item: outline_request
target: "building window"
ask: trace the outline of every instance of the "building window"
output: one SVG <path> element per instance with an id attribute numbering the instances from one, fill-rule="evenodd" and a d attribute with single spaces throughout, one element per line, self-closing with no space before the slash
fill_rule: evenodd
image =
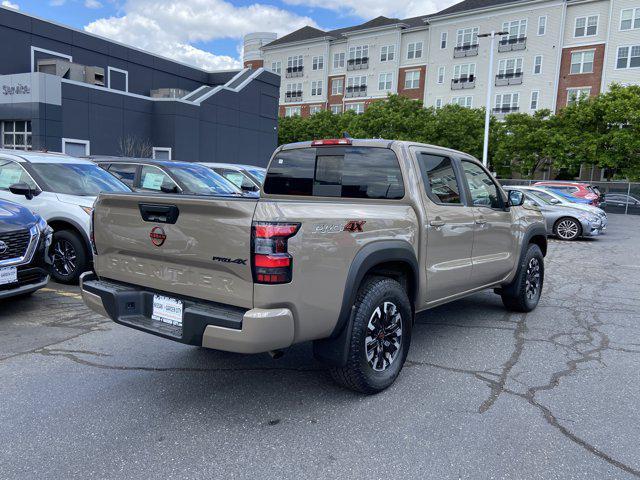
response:
<path id="1" fill-rule="evenodd" d="M 447 41 L 448 33 L 446 32 L 441 32 L 440 41 L 440 48 L 442 49 L 446 49 L 447 47 Z"/>
<path id="2" fill-rule="evenodd" d="M 542 73 L 542 59 L 543 59 L 542 55 L 538 55 L 534 57 L 534 63 L 533 74 L 537 75 Z"/>
<path id="3" fill-rule="evenodd" d="M 597 35 L 598 15 L 583 17 L 577 17 L 575 21 L 575 26 L 574 37 L 584 37 L 593 36 Z"/>
<path id="4" fill-rule="evenodd" d="M 413 70 L 411 71 L 407 71 L 405 74 L 404 89 L 415 89 L 419 88 L 420 76 L 420 70 Z"/>
<path id="5" fill-rule="evenodd" d="M 342 106 L 341 104 L 337 104 L 335 105 L 331 105 L 331 110 L 332 114 L 341 114 L 342 112 Z"/>
<path id="6" fill-rule="evenodd" d="M 314 96 L 318 96 L 322 95 L 322 81 L 312 81 L 311 86 L 311 95 Z"/>
<path id="7" fill-rule="evenodd" d="M 324 68 L 324 57 L 322 56 L 315 56 L 313 57 L 312 58 L 312 70 L 323 70 Z"/>
<path id="8" fill-rule="evenodd" d="M 504 94 L 497 94 L 496 96 L 495 107 L 503 111 L 517 110 L 519 107 L 519 93 L 508 93 Z"/>
<path id="9" fill-rule="evenodd" d="M 153 147 L 152 150 L 152 157 L 153 159 L 164 160 L 172 160 L 172 149 L 169 147 Z"/>
<path id="10" fill-rule="evenodd" d="M 272 62 L 271 67 L 271 71 L 276 74 L 281 75 L 281 70 L 282 66 L 280 61 L 275 61 L 277 62 Z"/>
<path id="11" fill-rule="evenodd" d="M 392 88 L 392 74 L 390 73 L 381 73 L 379 76 L 379 83 L 378 90 L 383 91 L 390 91 Z"/>
<path id="12" fill-rule="evenodd" d="M 62 138 L 62 153 L 72 156 L 77 157 L 86 157 L 90 155 L 90 142 L 87 140 L 76 139 Z"/>
<path id="13" fill-rule="evenodd" d="M 2 121 L 2 147 L 8 149 L 30 150 L 32 147 L 32 130 L 31 121 Z"/>
<path id="14" fill-rule="evenodd" d="M 538 30 L 537 32 L 538 36 L 542 36 L 546 34 L 547 16 L 540 16 L 538 19 Z"/>
<path id="15" fill-rule="evenodd" d="M 301 116 L 301 107 L 299 106 L 295 106 L 291 107 L 285 107 L 285 117 Z"/>
<path id="16" fill-rule="evenodd" d="M 451 101 L 451 104 L 459 105 L 459 106 L 468 108 L 472 108 L 472 104 L 473 98 L 472 96 L 461 96 L 459 97 L 453 97 Z"/>
<path id="17" fill-rule="evenodd" d="M 440 97 L 435 99 L 435 108 L 438 109 L 442 108 L 443 104 L 443 98 Z"/>
<path id="18" fill-rule="evenodd" d="M 468 79 L 475 77 L 476 63 L 472 64 L 463 64 L 455 65 L 454 69 L 453 78 L 455 79 L 459 79 L 463 78 Z"/>
<path id="19" fill-rule="evenodd" d="M 121 91 L 128 92 L 128 71 L 109 66 L 107 68 L 107 88 Z"/>
<path id="20" fill-rule="evenodd" d="M 350 103 L 345 105 L 345 110 L 348 111 L 352 111 L 356 113 L 356 114 L 360 114 L 364 113 L 365 108 L 365 104 L 363 103 Z"/>
<path id="21" fill-rule="evenodd" d="M 333 79 L 331 83 L 332 87 L 331 92 L 332 95 L 341 95 L 343 94 L 344 84 L 344 79 L 342 78 L 336 78 L 338 79 Z"/>
<path id="22" fill-rule="evenodd" d="M 621 11 L 620 30 L 640 29 L 640 8 L 631 9 L 624 9 Z"/>
<path id="23" fill-rule="evenodd" d="M 313 105 L 311 106 L 310 107 L 310 115 L 313 115 L 322 111 L 322 106 L 320 105 Z"/>
<path id="24" fill-rule="evenodd" d="M 617 53 L 617 57 L 616 68 L 619 69 L 636 68 L 640 67 L 640 45 L 636 45 L 632 46 L 624 46 L 618 47 Z"/>
<path id="25" fill-rule="evenodd" d="M 570 73 L 575 74 L 592 73 L 594 64 L 594 57 L 595 51 L 593 50 L 586 51 L 572 52 L 571 57 L 571 62 Z"/>
<path id="26" fill-rule="evenodd" d="M 539 91 L 531 91 L 530 109 L 534 111 L 538 109 L 539 105 L 539 101 L 540 93 Z"/>
<path id="27" fill-rule="evenodd" d="M 590 96 L 591 87 L 583 87 L 579 88 L 571 88 L 567 89 L 567 105 L 572 105 L 586 99 Z"/>
<path id="28" fill-rule="evenodd" d="M 523 60 L 522 58 L 513 58 L 509 59 L 501 59 L 499 62 L 498 74 L 502 76 L 507 76 L 517 74 L 522 72 Z"/>
<path id="29" fill-rule="evenodd" d="M 526 37 L 527 21 L 526 19 L 522 19 L 509 22 L 503 22 L 502 30 L 508 32 L 508 39 L 515 39 L 519 38 Z"/>
<path id="30" fill-rule="evenodd" d="M 380 61 L 383 62 L 389 61 L 393 61 L 395 57 L 395 45 L 389 45 L 387 46 L 382 46 L 381 48 Z"/>
<path id="31" fill-rule="evenodd" d="M 438 67 L 437 79 L 437 83 L 439 84 L 443 84 L 444 83 L 445 73 L 446 69 L 445 66 L 442 66 Z"/>
<path id="32" fill-rule="evenodd" d="M 479 27 L 469 28 L 461 29 L 457 30 L 457 45 L 458 47 L 474 45 L 478 44 L 477 38 L 479 31 Z"/>
<path id="33" fill-rule="evenodd" d="M 423 43 L 421 42 L 416 42 L 414 43 L 409 43 L 408 46 L 407 55 L 407 59 L 417 59 L 422 57 Z"/>
<path id="34" fill-rule="evenodd" d="M 349 47 L 349 60 L 359 60 L 368 59 L 368 45 L 361 46 Z"/>
<path id="35" fill-rule="evenodd" d="M 335 69 L 344 68 L 345 64 L 345 52 L 340 52 L 342 53 L 335 53 L 333 59 L 333 68 Z"/>

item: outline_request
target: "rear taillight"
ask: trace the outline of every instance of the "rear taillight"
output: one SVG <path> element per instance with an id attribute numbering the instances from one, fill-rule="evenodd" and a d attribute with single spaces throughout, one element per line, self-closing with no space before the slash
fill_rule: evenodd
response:
<path id="1" fill-rule="evenodd" d="M 94 208 L 91 212 L 90 219 L 90 242 L 92 251 L 94 255 L 97 255 L 97 251 L 95 243 L 95 230 L 94 226 L 95 214 L 95 210 Z"/>
<path id="2" fill-rule="evenodd" d="M 300 227 L 299 223 L 254 222 L 252 226 L 252 262 L 254 282 L 264 284 L 278 284 L 291 282 L 292 277 L 292 258 L 288 251 L 288 239 L 295 235 Z"/>

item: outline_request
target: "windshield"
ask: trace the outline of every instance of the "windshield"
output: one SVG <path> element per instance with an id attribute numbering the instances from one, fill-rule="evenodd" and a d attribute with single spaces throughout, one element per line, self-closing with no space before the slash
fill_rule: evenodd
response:
<path id="1" fill-rule="evenodd" d="M 192 165 L 165 166 L 183 186 L 187 193 L 201 195 L 205 195 L 228 194 L 226 195 L 240 194 L 241 192 L 237 187 L 230 182 L 208 168 L 196 164 Z"/>
<path id="2" fill-rule="evenodd" d="M 266 176 L 266 170 L 264 169 L 258 168 L 244 167 L 245 170 L 250 174 L 257 179 L 263 184 Z"/>
<path id="3" fill-rule="evenodd" d="M 33 170 L 40 178 L 46 190 L 56 193 L 85 196 L 95 196 L 102 192 L 127 192 L 131 191 L 129 188 L 112 175 L 96 165 L 92 164 L 39 163 L 31 163 L 30 165 Z"/>

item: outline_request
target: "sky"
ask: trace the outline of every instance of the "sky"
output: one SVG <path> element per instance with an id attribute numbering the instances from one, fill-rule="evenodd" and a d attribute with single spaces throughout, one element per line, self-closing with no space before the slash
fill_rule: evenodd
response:
<path id="1" fill-rule="evenodd" d="M 457 0 L 210 0 L 0 0 L 0 4 L 49 20 L 80 29 L 208 70 L 216 70 L 241 67 L 243 34 L 259 31 L 275 32 L 282 36 L 306 25 L 324 29 L 332 29 L 358 24 L 380 15 L 402 18 L 432 13 L 459 1 Z"/>

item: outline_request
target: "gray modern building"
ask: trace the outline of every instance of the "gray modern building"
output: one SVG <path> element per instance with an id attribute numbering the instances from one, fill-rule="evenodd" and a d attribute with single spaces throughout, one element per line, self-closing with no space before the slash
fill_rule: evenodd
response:
<path id="1" fill-rule="evenodd" d="M 277 144 L 277 124 L 280 77 L 261 68 L 213 72 L 202 70 L 83 32 L 39 19 L 10 9 L 0 8 L 0 122 L 2 126 L 2 148 L 41 149 L 78 155 L 109 155 L 144 156 L 193 161 L 233 162 L 264 165 Z"/>

